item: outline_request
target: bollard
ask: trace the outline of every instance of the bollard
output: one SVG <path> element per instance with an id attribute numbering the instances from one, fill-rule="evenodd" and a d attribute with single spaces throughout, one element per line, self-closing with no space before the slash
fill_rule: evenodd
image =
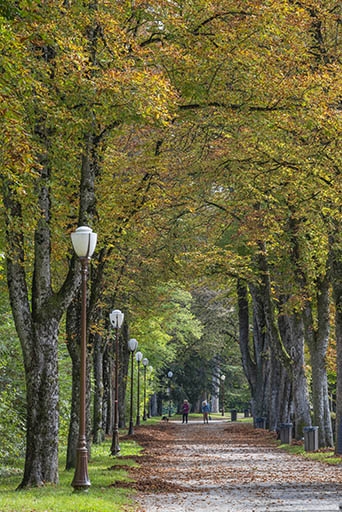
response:
<path id="1" fill-rule="evenodd" d="M 304 447 L 305 451 L 317 451 L 319 447 L 318 442 L 318 426 L 314 426 L 310 427 L 304 427 L 303 432 L 304 430 Z"/>
<path id="2" fill-rule="evenodd" d="M 282 423 L 279 425 L 280 433 L 280 438 L 281 444 L 291 444 L 292 440 L 292 423 Z"/>
<path id="3" fill-rule="evenodd" d="M 262 417 L 256 417 L 254 420 L 254 427 L 257 428 L 265 429 L 266 427 L 266 418 Z"/>

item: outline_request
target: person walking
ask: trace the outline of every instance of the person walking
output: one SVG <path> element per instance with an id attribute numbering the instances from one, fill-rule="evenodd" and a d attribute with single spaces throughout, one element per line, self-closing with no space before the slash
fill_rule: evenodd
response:
<path id="1" fill-rule="evenodd" d="M 203 421 L 204 424 L 209 422 L 209 418 L 210 406 L 206 400 L 205 399 L 202 403 L 202 407 Z"/>
<path id="2" fill-rule="evenodd" d="M 190 404 L 189 404 L 188 400 L 184 399 L 182 407 L 182 423 L 188 423 L 188 416 L 190 408 Z"/>

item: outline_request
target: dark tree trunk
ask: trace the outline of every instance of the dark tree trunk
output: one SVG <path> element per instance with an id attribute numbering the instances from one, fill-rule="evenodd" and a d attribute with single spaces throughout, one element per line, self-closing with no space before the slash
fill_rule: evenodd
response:
<path id="1" fill-rule="evenodd" d="M 253 347 L 256 369 L 256 374 L 254 392 L 252 396 L 252 412 L 254 417 L 265 417 L 269 421 L 269 411 L 270 403 L 268 394 L 268 390 L 270 383 L 270 352 L 268 332 L 267 332 L 264 313 L 263 289 L 255 285 L 250 285 L 253 309 Z"/>
<path id="2" fill-rule="evenodd" d="M 79 429 L 80 405 L 80 338 L 79 334 L 81 301 L 77 296 L 70 305 L 67 311 L 67 317 L 66 324 L 68 336 L 67 337 L 67 346 L 72 362 L 72 374 L 71 407 L 67 449 L 66 468 L 68 470 L 76 467 L 76 451 L 78 443 Z M 87 369 L 86 373 L 87 377 L 86 396 L 86 421 L 87 443 L 88 453 L 90 457 L 91 447 L 90 439 L 91 435 L 90 402 L 91 392 L 90 388 L 91 362 L 91 354 L 88 350 L 87 361 Z"/>
<path id="3" fill-rule="evenodd" d="M 157 394 L 155 393 L 153 393 L 150 398 L 150 413 L 151 417 L 158 416 L 158 405 Z"/>
<path id="4" fill-rule="evenodd" d="M 126 395 L 127 383 L 129 360 L 129 355 L 128 344 L 129 332 L 127 322 L 124 322 L 123 327 L 121 331 L 119 351 L 120 352 L 119 379 L 119 428 L 125 428 L 126 424 Z"/>
<path id="5" fill-rule="evenodd" d="M 237 282 L 238 307 L 239 327 L 239 343 L 244 371 L 250 387 L 252 398 L 256 388 L 257 370 L 254 355 L 250 353 L 250 337 L 249 308 L 247 284 L 240 279 Z"/>
<path id="6" fill-rule="evenodd" d="M 113 412 L 112 408 L 113 400 L 112 375 L 112 364 L 111 345 L 107 344 L 104 354 L 103 361 L 103 383 L 104 387 L 103 408 L 103 427 L 105 434 L 110 435 L 113 429 Z"/>
<path id="7" fill-rule="evenodd" d="M 103 442 L 105 438 L 105 434 L 103 428 L 103 403 L 104 395 L 103 372 L 103 340 L 102 336 L 96 333 L 94 336 L 94 355 L 93 359 L 94 363 L 94 402 L 93 425 L 93 441 L 95 444 L 99 444 Z"/>
<path id="8" fill-rule="evenodd" d="M 280 383 L 281 392 L 283 397 L 282 401 L 282 405 L 279 411 L 279 419 L 281 423 L 287 423 L 293 420 L 293 415 L 294 407 L 293 403 L 292 380 L 291 373 L 285 370 L 282 374 L 281 378 Z M 278 314 L 278 320 L 279 332 L 284 346 L 289 354 L 292 344 L 292 336 L 289 324 L 289 319 L 287 315 L 283 314 Z M 278 299 L 280 304 L 282 303 L 282 296 Z"/>

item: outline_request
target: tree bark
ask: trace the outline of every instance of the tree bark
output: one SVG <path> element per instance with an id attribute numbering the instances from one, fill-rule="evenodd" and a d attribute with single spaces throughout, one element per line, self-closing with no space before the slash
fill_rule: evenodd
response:
<path id="1" fill-rule="evenodd" d="M 304 317 L 307 343 L 309 348 L 312 371 L 312 387 L 313 417 L 314 425 L 319 426 L 319 446 L 323 448 L 333 446 L 333 437 L 328 392 L 328 383 L 326 367 L 326 354 L 328 346 L 330 323 L 330 316 L 329 318 L 330 306 L 329 281 L 327 274 L 317 284 L 317 328 L 315 327 L 312 309 L 312 301 L 306 303 L 304 313 Z"/>
<path id="2" fill-rule="evenodd" d="M 104 395 L 103 372 L 103 359 L 104 347 L 102 335 L 96 333 L 94 336 L 94 354 L 93 358 L 94 380 L 94 401 L 93 424 L 93 442 L 96 444 L 101 444 L 105 438 L 105 434 L 103 428 L 103 401 Z"/>
<path id="3" fill-rule="evenodd" d="M 335 327 L 336 347 L 337 357 L 336 355 L 337 372 L 336 395 L 336 434 L 335 453 L 338 455 L 342 455 L 342 376 L 342 238 L 337 225 L 334 229 L 329 238 L 330 252 L 329 256 L 331 272 L 331 280 L 333 292 L 333 296 L 335 307 Z"/>
<path id="4" fill-rule="evenodd" d="M 254 355 L 252 356 L 250 350 L 250 338 L 249 333 L 250 329 L 249 318 L 249 309 L 247 283 L 238 278 L 237 285 L 238 307 L 239 329 L 239 343 L 244 371 L 250 387 L 252 398 L 254 395 L 256 384 L 257 371 Z"/>
<path id="5" fill-rule="evenodd" d="M 267 330 L 266 325 L 264 306 L 264 288 L 250 283 L 250 287 L 253 307 L 253 345 L 256 368 L 254 396 L 252 394 L 252 410 L 254 418 L 259 417 L 264 417 L 268 427 L 269 425 L 271 400 L 270 393 L 271 359 L 271 352 L 269 342 L 269 334 Z"/>
<path id="6" fill-rule="evenodd" d="M 76 450 L 78 441 L 79 425 L 79 417 L 80 405 L 79 401 L 80 393 L 80 340 L 77 334 L 79 330 L 80 320 L 80 309 L 81 305 L 80 294 L 78 294 L 68 308 L 66 318 L 67 347 L 72 363 L 72 375 L 71 398 L 70 415 L 67 450 L 66 465 L 67 470 L 75 468 L 76 464 Z"/>
<path id="7" fill-rule="evenodd" d="M 35 323 L 31 340 L 32 349 L 29 360 L 25 360 L 27 407 L 27 426 L 25 467 L 23 479 L 19 488 L 41 486 L 48 482 L 58 484 L 58 429 L 59 425 L 58 406 L 59 392 L 58 383 L 57 352 L 58 330 L 58 319 L 53 318 L 42 324 Z"/>
<path id="8" fill-rule="evenodd" d="M 6 220 L 7 248 L 7 278 L 12 311 L 23 354 L 25 370 L 27 405 L 26 458 L 23 478 L 19 487 L 22 488 L 58 482 L 58 401 L 59 400 L 57 354 L 59 323 L 62 315 L 74 293 L 78 282 L 73 278 L 74 266 L 70 266 L 68 275 L 58 293 L 53 293 L 51 285 L 51 239 L 50 228 L 49 173 L 42 169 L 38 199 L 41 213 L 35 229 L 34 248 L 34 267 L 31 292 L 29 292 L 25 270 L 24 237 L 22 230 L 23 222 L 21 207 L 14 188 L 8 183 L 3 183 L 3 192 Z M 29 295 L 31 295 L 31 307 L 29 301 Z"/>
<path id="9" fill-rule="evenodd" d="M 119 365 L 119 428 L 125 428 L 126 424 L 126 397 L 127 381 L 129 361 L 129 352 L 128 347 L 129 331 L 127 321 L 125 321 L 121 330 L 120 336 L 119 355 L 120 364 Z"/>
<path id="10" fill-rule="evenodd" d="M 293 364 L 292 371 L 292 378 L 293 394 L 295 421 L 295 435 L 296 439 L 301 439 L 303 436 L 303 430 L 305 426 L 311 426 L 311 420 L 307 382 L 305 372 L 304 349 L 304 326 L 302 314 L 296 313 L 289 318 L 292 342 L 290 352 Z"/>

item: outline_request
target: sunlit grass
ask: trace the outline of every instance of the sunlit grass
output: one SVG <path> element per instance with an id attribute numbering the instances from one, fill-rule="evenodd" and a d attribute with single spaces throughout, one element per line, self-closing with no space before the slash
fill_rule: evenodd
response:
<path id="1" fill-rule="evenodd" d="M 340 465 L 342 462 L 342 457 L 336 457 L 333 450 L 324 450 L 320 451 L 310 452 L 305 451 L 304 445 L 296 445 L 282 444 L 278 447 L 289 453 L 299 455 L 305 458 L 333 465 Z"/>
<path id="2" fill-rule="evenodd" d="M 22 473 L 2 477 L 0 484 L 0 512 L 117 512 L 129 510 L 134 493 L 133 489 L 110 486 L 115 482 L 131 482 L 126 468 L 110 470 L 111 467 L 120 465 L 131 466 L 136 466 L 135 458 L 141 451 L 141 447 L 133 441 L 120 441 L 120 456 L 114 457 L 110 455 L 110 439 L 101 445 L 92 447 L 91 459 L 88 465 L 88 472 L 91 486 L 88 492 L 75 492 L 71 486 L 74 471 L 65 471 L 65 455 L 60 457 L 60 483 L 56 486 L 50 485 L 40 488 L 19 491 L 15 490 L 21 481 Z"/>

